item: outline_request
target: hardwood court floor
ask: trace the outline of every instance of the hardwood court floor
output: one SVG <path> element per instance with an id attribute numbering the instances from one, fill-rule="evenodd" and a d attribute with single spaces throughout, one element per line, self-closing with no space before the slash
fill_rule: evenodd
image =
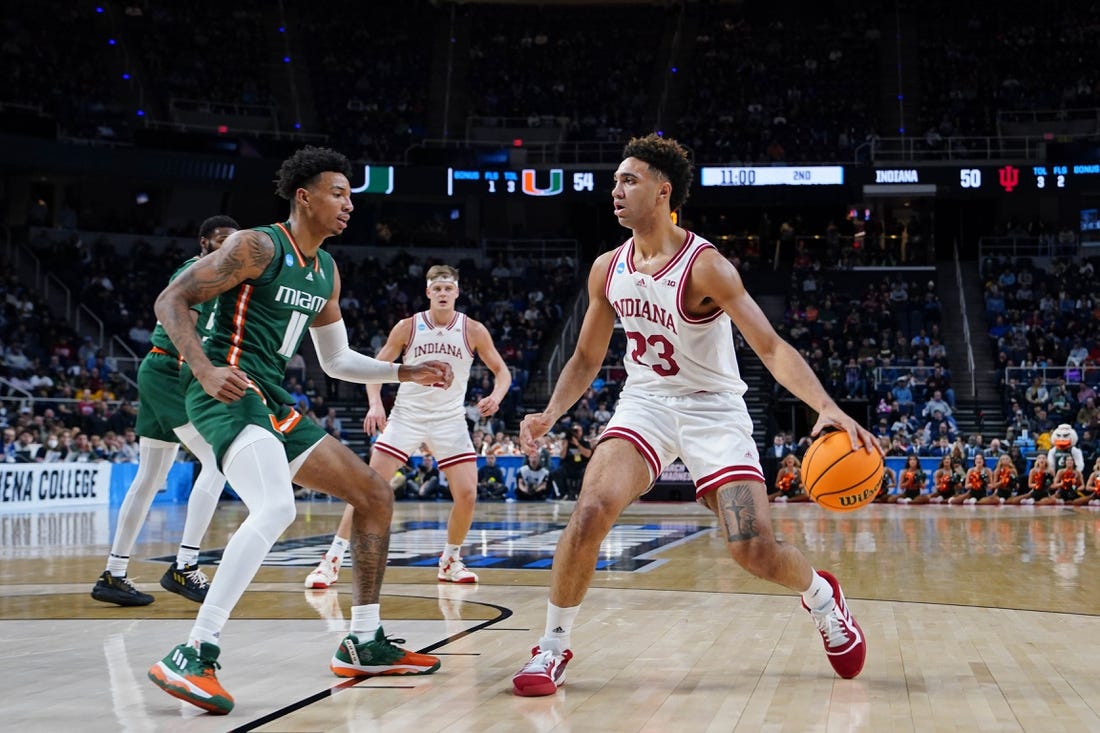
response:
<path id="1" fill-rule="evenodd" d="M 162 591 L 157 583 L 184 521 L 181 506 L 155 507 L 131 562 L 131 575 L 158 600 L 146 608 L 124 609 L 97 603 L 87 596 L 108 550 L 113 517 L 105 510 L 0 515 L 0 639 L 4 730 L 84 731 L 475 731 L 479 733 L 525 731 L 1098 731 L 1100 722 L 1100 511 L 1090 509 L 872 506 L 851 514 L 830 514 L 812 505 L 773 506 L 773 520 L 782 537 L 802 548 L 815 566 L 836 572 L 869 642 L 868 664 L 856 680 L 837 679 L 825 659 L 816 630 L 794 595 L 751 577 L 729 562 L 711 514 L 693 504 L 634 504 L 610 536 L 576 626 L 568 684 L 553 698 L 513 697 L 509 681 L 542 631 L 552 548 L 573 504 L 482 505 L 464 553 L 482 579 L 473 587 L 436 584 L 433 565 L 444 535 L 447 503 L 398 503 L 382 607 L 385 630 L 443 658 L 436 675 L 346 681 L 333 677 L 326 666 L 350 612 L 350 575 L 328 592 L 304 591 L 301 581 L 327 545 L 341 506 L 307 501 L 224 629 L 219 677 L 238 702 L 231 715 L 217 718 L 167 696 L 146 679 L 147 668 L 187 636 L 197 605 Z M 242 516 L 240 505 L 223 503 L 205 543 L 209 568 Z"/>

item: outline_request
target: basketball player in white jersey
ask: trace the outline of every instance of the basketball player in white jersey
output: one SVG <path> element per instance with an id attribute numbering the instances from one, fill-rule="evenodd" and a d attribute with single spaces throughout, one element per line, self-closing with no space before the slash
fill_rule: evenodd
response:
<path id="1" fill-rule="evenodd" d="M 621 320 L 629 343 L 624 359 L 627 378 L 617 407 L 586 468 L 579 500 L 557 545 L 553 563 L 545 633 L 534 648 L 532 658 L 512 677 L 515 694 L 529 696 L 552 695 L 564 681 L 573 625 L 597 563 L 600 545 L 623 510 L 649 489 L 664 467 L 680 456 L 694 478 L 697 500 L 715 513 L 733 559 L 747 571 L 798 592 L 821 633 L 828 658 L 838 675 L 850 679 L 861 672 L 867 651 L 862 632 L 850 614 L 835 577 L 814 569 L 798 549 L 775 539 L 770 519 L 770 507 L 734 351 L 731 320 L 779 383 L 820 414 L 812 433 L 831 426 L 847 431 L 854 449 L 878 450 L 874 437 L 837 406 L 800 354 L 778 336 L 765 314 L 747 293 L 736 269 L 709 242 L 677 226 L 670 216 L 687 198 L 693 170 L 685 149 L 675 142 L 652 134 L 627 143 L 612 192 L 615 216 L 634 235 L 618 248 L 597 258 L 588 280 L 590 300 L 573 355 L 563 369 L 545 411 L 525 416 L 519 438 L 528 453 L 585 391 L 601 368 L 617 318 Z"/>
<path id="2" fill-rule="evenodd" d="M 447 543 L 440 557 L 437 577 L 440 582 L 476 583 L 479 577 L 464 566 L 459 553 L 472 523 L 477 485 L 477 457 L 467 427 L 464 404 L 468 378 L 476 354 L 494 374 L 493 391 L 478 402 L 480 416 L 495 415 L 511 384 L 511 375 L 485 326 L 454 309 L 459 293 L 459 271 L 447 265 L 435 265 L 428 269 L 426 294 L 430 301 L 429 309 L 397 322 L 376 356 L 379 360 L 393 360 L 400 356 L 405 364 L 416 364 L 429 359 L 450 363 L 455 379 L 447 390 L 406 383 L 400 387 L 389 421 L 382 402 L 380 385 L 367 385 L 368 406 L 363 429 L 370 435 L 382 431 L 372 450 L 369 465 L 383 477 L 392 476 L 422 443 L 428 446 L 447 480 L 454 501 L 447 527 Z M 329 550 L 317 568 L 306 577 L 306 588 L 324 589 L 336 581 L 351 529 L 352 507 L 347 506 Z"/>

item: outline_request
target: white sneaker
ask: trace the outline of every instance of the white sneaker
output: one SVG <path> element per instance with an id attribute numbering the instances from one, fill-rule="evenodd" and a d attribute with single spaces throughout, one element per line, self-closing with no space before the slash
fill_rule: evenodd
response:
<path id="1" fill-rule="evenodd" d="M 775 502 L 780 503 L 786 503 L 789 501 L 787 496 L 783 495 L 781 495 L 776 497 Z"/>
<path id="2" fill-rule="evenodd" d="M 944 503 L 944 497 L 941 495 L 936 495 L 931 498 L 929 502 L 939 504 Z"/>
<path id="3" fill-rule="evenodd" d="M 908 497 L 902 497 L 897 500 L 897 503 L 902 504 L 910 504 L 912 503 L 912 499 Z"/>
<path id="4" fill-rule="evenodd" d="M 478 575 L 467 569 L 461 559 L 456 557 L 446 561 L 446 563 L 441 556 L 437 577 L 440 582 L 465 583 L 478 583 Z"/>
<path id="5" fill-rule="evenodd" d="M 304 584 L 305 588 L 314 589 L 326 589 L 337 581 L 341 564 L 341 560 L 326 554 L 316 569 L 311 572 L 306 578 Z"/>
<path id="6" fill-rule="evenodd" d="M 1033 505 L 1037 502 L 1034 498 L 1028 497 L 1029 498 L 1024 498 L 1020 503 L 1023 505 Z"/>
<path id="7" fill-rule="evenodd" d="M 977 499 L 974 497 L 968 497 L 963 503 L 968 505 L 972 505 L 977 504 Z"/>
<path id="8" fill-rule="evenodd" d="M 1088 502 L 1088 506 L 1100 506 L 1100 499 L 1092 499 Z"/>
<path id="9" fill-rule="evenodd" d="M 532 658 L 513 677 L 514 694 L 527 697 L 552 695 L 564 684 L 566 666 L 573 656 L 570 650 L 557 654 L 549 650 L 543 651 L 537 646 L 532 649 Z"/>

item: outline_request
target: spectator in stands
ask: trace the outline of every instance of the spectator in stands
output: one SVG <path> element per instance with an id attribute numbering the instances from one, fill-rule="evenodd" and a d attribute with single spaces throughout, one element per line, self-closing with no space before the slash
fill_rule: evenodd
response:
<path id="1" fill-rule="evenodd" d="M 1024 398 L 1028 404 L 1034 408 L 1047 405 L 1049 398 L 1049 393 L 1040 376 L 1034 376 L 1031 380 L 1029 387 L 1025 390 Z"/>
<path id="2" fill-rule="evenodd" d="M 14 448 L 14 462 L 19 463 L 32 463 L 36 461 L 36 457 L 39 450 L 42 446 L 38 442 L 34 433 L 31 429 L 24 428 L 19 432 L 17 441 Z"/>
<path id="3" fill-rule="evenodd" d="M 925 380 L 925 389 L 930 394 L 940 393 L 941 397 L 949 406 L 953 410 L 956 404 L 955 399 L 955 393 L 951 386 L 949 375 L 945 368 L 938 364 L 933 367 L 932 372 Z"/>
<path id="4" fill-rule="evenodd" d="M 559 470 L 562 497 L 568 500 L 574 500 L 578 497 L 585 469 L 593 451 L 590 443 L 584 436 L 584 428 L 578 424 L 573 424 L 562 440 L 560 451 L 561 459 Z"/>
<path id="5" fill-rule="evenodd" d="M 335 407 L 329 407 L 320 421 L 320 426 L 328 433 L 339 440 L 344 441 L 346 438 L 343 428 L 342 421 L 337 415 L 337 411 Z"/>
<path id="6" fill-rule="evenodd" d="M 151 331 L 146 325 L 143 319 L 138 318 L 130 329 L 128 333 L 129 340 L 134 349 L 140 353 L 147 351 L 151 345 Z"/>
<path id="7" fill-rule="evenodd" d="M 119 438 L 118 444 L 112 460 L 117 463 L 138 463 L 140 454 L 138 438 L 133 427 L 129 427 L 124 429 Z"/>
<path id="8" fill-rule="evenodd" d="M 896 378 L 894 385 L 890 391 L 891 394 L 896 401 L 900 409 L 907 410 L 912 410 L 914 407 L 914 397 L 909 385 L 909 377 L 905 375 L 901 375 Z"/>
<path id="9" fill-rule="evenodd" d="M 1035 406 L 1034 418 L 1031 421 L 1031 429 L 1038 435 L 1049 434 L 1054 428 L 1056 424 L 1054 420 L 1050 417 L 1046 409 L 1041 406 Z"/>
<path id="10" fill-rule="evenodd" d="M 87 434 L 80 432 L 74 436 L 69 456 L 69 460 L 73 462 L 91 462 L 99 460 L 93 452 L 91 444 Z"/>
<path id="11" fill-rule="evenodd" d="M 287 384 L 292 377 L 298 384 L 304 383 L 306 377 L 307 364 L 300 351 L 297 352 L 288 360 L 286 368 L 286 376 Z"/>
<path id="12" fill-rule="evenodd" d="M 422 500 L 451 499 L 449 487 L 441 481 L 441 476 L 436 458 L 426 447 L 422 446 L 422 457 L 415 480 L 419 485 L 419 496 Z"/>
<path id="13" fill-rule="evenodd" d="M 416 481 L 418 470 L 409 459 L 405 463 L 398 466 L 390 478 L 390 486 L 394 493 L 394 499 L 398 501 L 420 499 L 419 486 Z"/>
<path id="14" fill-rule="evenodd" d="M 133 404 L 127 400 L 123 400 L 108 418 L 108 429 L 120 434 L 124 434 L 127 428 L 134 428 L 136 425 L 136 411 Z"/>
<path id="15" fill-rule="evenodd" d="M 20 372 L 29 369 L 31 365 L 31 361 L 25 352 L 23 343 L 17 342 L 11 342 L 5 350 L 4 355 L 4 365 L 15 371 Z"/>
<path id="16" fill-rule="evenodd" d="M 499 501 L 505 499 L 508 490 L 502 469 L 497 464 L 495 455 L 490 453 L 485 456 L 485 464 L 479 468 L 477 479 L 477 490 L 479 500 L 494 500 Z"/>
<path id="17" fill-rule="evenodd" d="M 56 430 L 51 432 L 35 457 L 35 461 L 41 463 L 48 463 L 63 462 L 68 460 L 69 451 L 67 445 L 62 445 L 61 438 L 61 430 Z"/>
<path id="18" fill-rule="evenodd" d="M 932 396 L 925 404 L 921 412 L 922 417 L 932 417 L 937 411 L 946 418 L 952 417 L 952 408 L 943 397 L 942 392 L 938 389 L 932 391 Z"/>

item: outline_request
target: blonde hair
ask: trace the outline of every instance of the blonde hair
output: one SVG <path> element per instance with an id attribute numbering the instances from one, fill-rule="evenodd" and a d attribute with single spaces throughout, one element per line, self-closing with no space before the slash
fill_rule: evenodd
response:
<path id="1" fill-rule="evenodd" d="M 459 279 L 459 271 L 455 268 L 448 265 L 434 265 L 427 270 L 426 279 L 430 285 L 435 279 L 452 279 L 457 283 Z"/>

